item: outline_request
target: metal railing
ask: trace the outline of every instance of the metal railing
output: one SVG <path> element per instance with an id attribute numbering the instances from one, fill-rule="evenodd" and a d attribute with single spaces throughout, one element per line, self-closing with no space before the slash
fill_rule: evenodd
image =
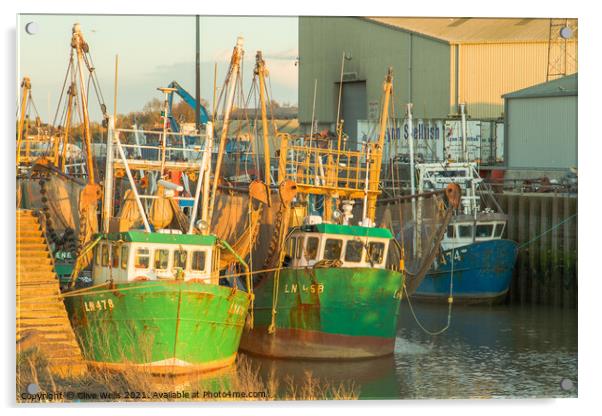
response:
<path id="1" fill-rule="evenodd" d="M 361 192 L 367 189 L 371 191 L 377 190 L 380 180 L 375 161 L 380 156 L 380 152 L 375 143 L 367 143 L 366 151 L 342 150 L 312 146 L 289 145 L 287 149 L 288 153 L 286 164 L 286 178 L 294 181 L 300 186 L 338 190 L 344 192 Z"/>

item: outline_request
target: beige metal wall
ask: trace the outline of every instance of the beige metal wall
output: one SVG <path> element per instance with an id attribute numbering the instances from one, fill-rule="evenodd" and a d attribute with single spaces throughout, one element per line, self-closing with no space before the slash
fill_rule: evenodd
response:
<path id="1" fill-rule="evenodd" d="M 351 60 L 345 61 L 345 73 L 356 72 L 359 80 L 365 80 L 367 93 L 367 113 L 370 118 L 378 117 L 383 82 L 388 67 L 392 65 L 394 73 L 394 103 L 397 116 L 403 116 L 403 103 L 414 101 L 416 117 L 437 118 L 447 116 L 449 107 L 450 58 L 448 43 L 389 28 L 376 23 L 353 17 L 299 17 L 299 118 L 301 123 L 307 124 L 311 122 L 314 80 L 318 80 L 316 103 L 316 119 L 322 124 L 335 123 L 342 53 L 346 52 L 351 55 Z"/>
<path id="2" fill-rule="evenodd" d="M 565 96 L 561 97 L 521 98 L 508 99 L 507 108 L 507 165 L 509 169 L 515 168 L 524 169 L 540 169 L 544 168 L 557 169 L 566 169 L 577 165 L 577 96 Z"/>
<path id="3" fill-rule="evenodd" d="M 497 118 L 503 114 L 503 102 L 502 95 L 538 84 L 546 81 L 548 61 L 548 42 L 520 42 L 518 43 L 490 43 L 453 45 L 450 60 L 451 79 L 450 88 L 450 112 L 455 112 L 458 101 L 467 103 L 469 115 L 475 118 Z M 574 59 L 567 58 L 568 75 L 577 71 Z M 569 56 L 576 57 L 577 43 L 571 42 L 567 48 Z M 456 56 L 458 60 L 456 66 Z"/>
<path id="4" fill-rule="evenodd" d="M 457 113 L 457 103 L 467 102 L 469 115 L 473 118 L 497 118 L 503 115 L 503 102 L 502 95 L 546 81 L 548 58 L 548 41 L 526 42 L 504 41 L 450 44 L 444 41 L 355 17 L 299 17 L 299 116 L 301 124 L 308 124 L 311 120 L 314 80 L 318 79 L 318 90 L 316 102 L 316 118 L 322 125 L 335 123 L 342 52 L 350 53 L 352 59 L 345 62 L 345 72 L 357 72 L 359 80 L 366 80 L 368 115 L 372 119 L 380 102 L 383 78 L 389 65 L 394 67 L 395 108 L 398 116 L 403 116 L 402 105 L 410 101 L 414 103 L 414 115 L 419 118 L 442 118 Z M 568 74 L 576 73 L 577 42 L 568 42 Z"/>

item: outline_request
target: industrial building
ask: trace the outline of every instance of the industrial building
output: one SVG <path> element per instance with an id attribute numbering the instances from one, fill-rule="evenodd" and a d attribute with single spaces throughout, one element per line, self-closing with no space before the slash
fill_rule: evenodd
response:
<path id="1" fill-rule="evenodd" d="M 301 128 L 307 131 L 313 119 L 318 128 L 333 128 L 336 122 L 341 74 L 343 83 L 340 111 L 351 145 L 358 135 L 358 122 L 378 119 L 383 80 L 389 65 L 394 69 L 394 96 L 395 118 L 404 118 L 403 105 L 412 102 L 414 117 L 426 120 L 442 120 L 457 114 L 459 103 L 466 103 L 469 118 L 476 120 L 498 120 L 504 116 L 504 94 L 544 82 L 550 74 L 551 59 L 561 60 L 560 70 L 563 75 L 577 72 L 577 20 L 562 19 L 571 29 L 569 38 L 561 40 L 563 48 L 560 53 L 550 46 L 558 44 L 552 24 L 553 19 L 465 18 L 329 17 L 299 17 L 299 117 Z"/>
<path id="2" fill-rule="evenodd" d="M 529 170 L 550 171 L 559 170 L 564 171 L 577 166 L 578 128 L 578 75 L 575 74 L 504 95 L 506 116 L 505 123 L 506 163 L 508 171 L 522 171 Z M 544 173 L 548 176 L 555 176 L 548 173 Z"/>

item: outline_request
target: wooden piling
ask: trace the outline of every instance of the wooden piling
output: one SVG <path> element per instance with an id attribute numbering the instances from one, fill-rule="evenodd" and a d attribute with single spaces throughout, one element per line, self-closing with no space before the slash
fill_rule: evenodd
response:
<path id="1" fill-rule="evenodd" d="M 550 219 L 549 217 L 551 202 L 553 198 L 542 198 L 540 210 L 540 223 L 539 232 L 541 236 L 539 242 L 539 248 L 540 254 L 539 258 L 540 280 L 541 284 L 540 289 L 540 303 L 545 304 L 550 304 L 552 299 L 551 298 L 550 263 L 551 259 L 550 252 L 550 233 L 547 231 L 550 226 Z"/>
<path id="2" fill-rule="evenodd" d="M 577 220 L 570 218 L 575 212 L 572 207 L 576 207 L 576 200 L 574 204 L 571 197 L 563 197 L 563 220 L 567 220 L 563 225 L 563 275 L 562 280 L 563 286 L 563 308 L 571 308 L 575 306 L 574 294 L 576 293 L 575 287 L 576 285 L 576 275 L 574 272 L 576 260 L 576 251 L 572 248 L 575 246 L 574 241 L 576 238 L 576 227 L 573 227 Z"/>
<path id="3" fill-rule="evenodd" d="M 527 247 L 528 253 L 528 293 L 526 296 L 530 304 L 538 304 L 539 276 L 539 265 L 538 256 L 539 252 L 538 235 L 538 214 L 539 198 L 529 198 L 528 231 L 528 241 L 529 243 Z"/>
<path id="4" fill-rule="evenodd" d="M 518 279 L 519 301 L 521 305 L 525 304 L 527 300 L 528 263 L 528 256 L 523 249 L 518 253 Z M 521 195 L 518 200 L 518 240 L 519 244 L 528 240 L 527 216 L 528 196 Z"/>
<path id="5" fill-rule="evenodd" d="M 558 307 L 562 305 L 562 280 L 560 257 L 560 230 L 558 227 L 551 231 L 551 259 L 552 301 L 552 305 Z M 552 226 L 554 226 L 560 222 L 560 197 L 555 196 L 552 201 Z"/>
<path id="6" fill-rule="evenodd" d="M 517 237 L 517 218 L 516 209 L 517 197 L 514 195 L 506 195 L 505 199 L 507 202 L 505 211 L 508 216 L 508 221 L 505 233 L 506 233 L 505 239 L 506 238 L 510 240 L 516 241 Z M 519 301 L 519 297 L 518 278 L 517 268 L 515 267 L 513 271 L 513 276 L 510 289 L 510 302 L 515 303 Z"/>

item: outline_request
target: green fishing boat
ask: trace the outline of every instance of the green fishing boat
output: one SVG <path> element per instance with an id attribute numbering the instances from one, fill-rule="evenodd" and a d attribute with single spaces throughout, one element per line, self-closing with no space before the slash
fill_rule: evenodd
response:
<path id="1" fill-rule="evenodd" d="M 375 215 L 386 123 L 392 87 L 392 75 L 389 70 L 384 85 L 384 96 L 380 135 L 377 141 L 365 143 L 362 150 L 347 149 L 342 134 L 342 126 L 338 125 L 338 140 L 333 143 L 314 136 L 295 142 L 281 134 L 279 170 L 281 207 L 275 224 L 270 253 L 265 264 L 266 271 L 255 284 L 255 326 L 244 333 L 240 348 L 251 353 L 281 358 L 344 359 L 376 357 L 393 353 L 397 323 L 404 282 L 401 250 L 388 229 L 375 226 Z M 354 224 L 352 212 L 355 200 L 363 200 L 362 218 Z"/>
<path id="2" fill-rule="evenodd" d="M 93 258 L 93 288 L 65 293 L 65 304 L 84 356 L 89 365 L 122 371 L 134 367 L 143 367 L 153 373 L 172 374 L 207 371 L 230 365 L 235 359 L 250 301 L 250 293 L 219 284 L 219 240 L 210 235 L 169 234 L 157 232 L 130 231 L 99 235 Z"/>
<path id="3" fill-rule="evenodd" d="M 153 374 L 175 375 L 215 370 L 234 363 L 253 295 L 249 269 L 239 252 L 212 232 L 212 221 L 222 157 L 218 158 L 212 182 L 213 128 L 209 121 L 203 131 L 185 134 L 168 130 L 169 104 L 174 88 L 159 88 L 165 95 L 162 131 L 144 131 L 136 129 L 115 129 L 111 117 L 108 121 L 103 207 L 103 232 L 95 234 L 79 250 L 69 290 L 63 293 L 70 320 L 86 361 L 91 366 L 121 371 L 140 368 Z M 225 87 L 227 99 L 218 155 L 223 155 L 228 129 L 229 112 L 233 104 L 242 55 L 242 38 L 235 46 Z M 251 230 L 247 235 L 234 243 L 234 247 L 251 247 L 255 241 Z M 239 279 L 230 279 L 222 272 L 235 269 L 237 277 L 246 277 L 245 288 L 238 287 Z M 91 283 L 82 287 L 80 270 L 91 269 Z M 120 207 L 119 215 L 113 216 L 114 206 Z M 248 192 L 253 196 L 254 182 Z M 250 211 L 249 224 L 255 218 Z"/>
<path id="4" fill-rule="evenodd" d="M 403 276 L 399 271 L 387 266 L 386 254 L 393 235 L 386 229 L 334 224 L 318 224 L 297 227 L 290 234 L 286 258 L 289 262 L 288 266 L 271 276 L 264 278 L 255 286 L 255 326 L 245 334 L 242 344 L 244 350 L 268 356 L 281 357 L 336 359 L 363 358 L 386 355 L 393 352 L 400 302 L 403 286 Z"/>

